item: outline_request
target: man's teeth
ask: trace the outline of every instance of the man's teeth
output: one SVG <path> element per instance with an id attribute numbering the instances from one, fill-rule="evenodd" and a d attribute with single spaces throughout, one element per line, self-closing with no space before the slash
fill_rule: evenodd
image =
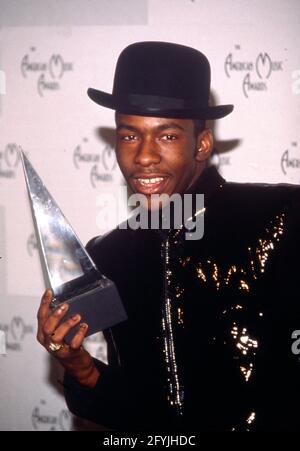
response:
<path id="1" fill-rule="evenodd" d="M 163 177 L 157 177 L 153 178 L 138 178 L 139 183 L 141 183 L 143 185 L 153 184 L 163 181 Z"/>

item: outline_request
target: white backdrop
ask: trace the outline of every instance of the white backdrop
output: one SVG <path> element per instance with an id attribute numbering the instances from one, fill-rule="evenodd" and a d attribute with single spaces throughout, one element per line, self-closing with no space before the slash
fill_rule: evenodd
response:
<path id="1" fill-rule="evenodd" d="M 35 340 L 36 328 L 36 311 L 44 288 L 23 175 L 16 149 L 21 146 L 84 243 L 90 238 L 105 231 L 96 223 L 102 208 L 98 193 L 115 192 L 122 181 L 113 150 L 113 112 L 100 107 L 89 100 L 85 92 L 89 86 L 111 92 L 115 62 L 121 50 L 130 43 L 143 40 L 162 40 L 190 45 L 204 52 L 211 62 L 213 99 L 214 103 L 233 103 L 235 107 L 233 114 L 213 124 L 217 151 L 214 161 L 225 178 L 236 181 L 255 181 L 300 183 L 300 35 L 300 4 L 298 0 L 209 0 L 102 0 L 98 1 L 28 0 L 18 1 L 0 0 L 0 330 L 5 332 L 6 354 L 0 355 L 0 430 L 60 430 L 89 429 L 95 427 L 85 422 L 74 420 L 67 410 L 61 392 L 61 370 Z M 105 360 L 105 346 L 99 334 L 90 339 L 87 345 L 93 354 Z"/>

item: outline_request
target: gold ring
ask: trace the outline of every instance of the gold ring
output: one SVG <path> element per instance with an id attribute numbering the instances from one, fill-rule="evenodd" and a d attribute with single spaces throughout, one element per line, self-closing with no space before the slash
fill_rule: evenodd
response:
<path id="1" fill-rule="evenodd" d="M 64 344 L 60 344 L 52 342 L 51 341 L 48 347 L 48 349 L 52 352 L 56 352 L 63 348 L 64 346 Z"/>

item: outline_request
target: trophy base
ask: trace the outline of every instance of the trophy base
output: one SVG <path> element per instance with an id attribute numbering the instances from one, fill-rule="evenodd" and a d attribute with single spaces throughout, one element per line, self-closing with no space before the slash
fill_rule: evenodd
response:
<path id="1" fill-rule="evenodd" d="M 76 314 L 80 314 L 81 318 L 80 323 L 84 323 L 88 324 L 88 331 L 86 336 L 88 336 L 106 329 L 126 320 L 127 316 L 119 295 L 118 291 L 114 283 L 112 283 L 105 287 L 98 287 L 74 297 L 71 299 L 65 301 L 70 305 L 67 313 L 62 320 L 63 321 Z M 80 327 L 77 324 L 65 337 L 65 340 L 68 345 Z"/>

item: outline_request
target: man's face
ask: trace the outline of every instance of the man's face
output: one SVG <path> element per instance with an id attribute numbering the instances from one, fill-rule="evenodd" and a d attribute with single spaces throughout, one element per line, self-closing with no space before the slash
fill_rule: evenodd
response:
<path id="1" fill-rule="evenodd" d="M 151 194 L 166 194 L 170 196 L 175 193 L 184 193 L 200 175 L 204 168 L 204 162 L 208 155 L 203 158 L 203 154 L 199 159 L 199 145 L 201 148 L 201 135 L 197 137 L 195 133 L 193 120 L 185 119 L 173 119 L 128 115 L 116 113 L 116 129 L 117 133 L 116 150 L 117 161 L 126 180 L 134 193 L 144 194 L 147 198 L 148 208 L 157 208 L 149 202 Z"/>

